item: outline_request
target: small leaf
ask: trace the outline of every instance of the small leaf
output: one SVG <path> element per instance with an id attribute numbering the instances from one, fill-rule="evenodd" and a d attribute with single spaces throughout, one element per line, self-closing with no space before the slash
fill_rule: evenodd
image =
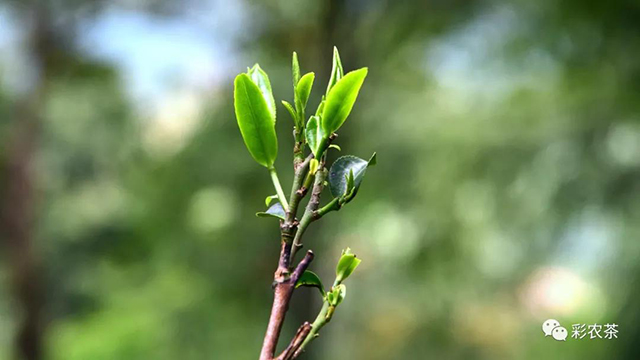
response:
<path id="1" fill-rule="evenodd" d="M 305 138 L 313 154 L 317 157 L 318 155 L 318 147 L 320 146 L 323 135 L 322 130 L 319 125 L 319 118 L 316 116 L 312 116 L 307 123 L 305 130 Z"/>
<path id="2" fill-rule="evenodd" d="M 346 285 L 342 284 L 341 284 L 337 286 L 338 293 L 336 305 L 336 306 L 340 304 L 346 297 Z"/>
<path id="3" fill-rule="evenodd" d="M 261 217 L 273 217 L 278 218 L 284 220 L 286 215 L 284 210 L 281 204 L 279 203 L 275 203 L 275 204 L 268 208 L 269 209 L 265 212 L 260 212 L 256 213 L 256 216 Z"/>
<path id="4" fill-rule="evenodd" d="M 297 288 L 301 286 L 305 286 L 314 287 L 318 288 L 324 298 L 325 294 L 325 291 L 322 283 L 320 279 L 314 272 L 306 270 L 300 277 L 296 283 L 294 288 Z"/>
<path id="5" fill-rule="evenodd" d="M 286 101 L 283 100 L 282 103 L 286 109 L 287 109 L 291 116 L 296 126 L 298 125 L 298 116 L 295 110 L 291 104 Z"/>
<path id="6" fill-rule="evenodd" d="M 270 195 L 272 196 L 267 196 L 265 200 L 265 205 L 268 207 L 272 201 L 273 200 L 278 198 L 278 196 L 276 195 Z"/>
<path id="7" fill-rule="evenodd" d="M 349 173 L 346 178 L 346 193 L 350 193 L 355 187 L 354 178 L 353 169 L 350 169 Z"/>
<path id="8" fill-rule="evenodd" d="M 327 293 L 327 301 L 328 301 L 330 305 L 334 307 L 338 305 L 345 299 L 346 295 L 346 287 L 344 284 L 340 284 L 334 287 L 333 287 L 329 293 Z"/>
<path id="9" fill-rule="evenodd" d="M 239 74 L 234 81 L 234 104 L 237 121 L 245 144 L 253 158 L 260 164 L 268 168 L 272 166 L 277 156 L 277 139 L 275 129 L 275 119 L 269 110 L 267 103 L 263 97 L 258 86 L 255 84 L 247 74 Z"/>
<path id="10" fill-rule="evenodd" d="M 292 58 L 292 75 L 294 90 L 294 92 L 300 79 L 300 68 L 297 54 L 294 50 Z"/>
<path id="11" fill-rule="evenodd" d="M 276 108 L 271 86 L 268 76 L 260 67 L 257 63 L 254 67 L 249 70 L 249 75 L 254 83 L 258 86 L 262 95 L 266 102 L 275 122 L 276 116 Z"/>
<path id="12" fill-rule="evenodd" d="M 310 160 L 309 169 L 310 176 L 311 175 L 315 175 L 316 171 L 317 172 L 319 165 L 319 161 L 316 159 L 314 158 Z"/>
<path id="13" fill-rule="evenodd" d="M 341 150 L 340 146 L 339 146 L 335 144 L 331 144 L 330 146 L 329 144 L 329 149 L 331 149 L 332 148 L 338 150 L 336 151 L 341 151 Z"/>
<path id="14" fill-rule="evenodd" d="M 335 284 L 341 284 L 344 280 L 350 276 L 357 267 L 360 264 L 361 260 L 357 258 L 355 254 L 351 253 L 349 247 L 343 253 L 340 259 L 336 268 L 336 277 Z"/>
<path id="15" fill-rule="evenodd" d="M 320 103 L 316 111 L 315 116 L 320 117 L 324 109 L 324 108 L 326 101 L 326 97 L 323 95 Z"/>
<path id="16" fill-rule="evenodd" d="M 368 68 L 363 68 L 346 74 L 341 80 L 340 79 L 327 95 L 326 103 L 322 112 L 321 125 L 325 134 L 329 135 L 339 129 L 349 115 L 354 105 L 361 87 L 368 73 Z"/>
<path id="17" fill-rule="evenodd" d="M 342 65 L 337 47 L 334 46 L 333 51 L 332 69 L 330 78 L 327 89 L 326 94 L 328 94 L 333 87 L 344 75 L 344 71 Z"/>
<path id="18" fill-rule="evenodd" d="M 377 154 L 375 151 L 370 158 L 368 162 L 368 167 L 372 167 L 376 165 L 377 163 Z"/>
<path id="19" fill-rule="evenodd" d="M 315 73 L 311 72 L 304 75 L 299 81 L 295 91 L 296 99 L 296 106 L 299 106 L 298 113 L 303 113 L 308 101 L 310 93 L 312 89 L 313 84 L 315 77 Z"/>
<path id="20" fill-rule="evenodd" d="M 366 170 L 370 163 L 360 158 L 351 155 L 347 155 L 339 158 L 333 163 L 330 169 L 328 177 L 331 192 L 334 197 L 339 197 L 348 194 L 351 188 L 350 188 L 347 180 L 351 173 L 353 173 L 353 188 L 357 191 L 364 177 Z"/>

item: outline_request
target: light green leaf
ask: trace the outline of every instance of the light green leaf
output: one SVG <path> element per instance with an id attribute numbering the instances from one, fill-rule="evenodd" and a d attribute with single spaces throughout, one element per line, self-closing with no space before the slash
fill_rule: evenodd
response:
<path id="1" fill-rule="evenodd" d="M 326 92 L 327 95 L 333 87 L 344 75 L 344 71 L 342 65 L 337 47 L 334 46 L 333 51 L 332 69 L 330 78 Z"/>
<path id="2" fill-rule="evenodd" d="M 341 284 L 345 279 L 349 277 L 358 266 L 360 264 L 361 260 L 357 258 L 355 254 L 354 255 L 348 247 L 343 253 L 340 259 L 336 268 L 336 277 L 335 284 Z"/>
<path id="3" fill-rule="evenodd" d="M 346 287 L 344 284 L 340 284 L 334 287 L 333 287 L 329 293 L 327 293 L 327 300 L 333 307 L 337 306 L 345 299 L 346 295 Z"/>
<path id="4" fill-rule="evenodd" d="M 297 54 L 294 50 L 292 58 L 292 75 L 294 92 L 300 79 L 300 68 Z"/>
<path id="5" fill-rule="evenodd" d="M 293 120 L 295 125 L 298 126 L 298 116 L 295 110 L 291 104 L 286 101 L 283 100 L 282 103 L 286 109 L 287 109 L 291 116 Z"/>
<path id="6" fill-rule="evenodd" d="M 251 79 L 248 74 L 239 74 L 234 81 L 234 104 L 237 121 L 245 144 L 253 158 L 260 164 L 268 168 L 272 166 L 277 156 L 277 139 L 275 129 L 275 120 L 258 86 Z"/>
<path id="7" fill-rule="evenodd" d="M 319 125 L 319 118 L 316 116 L 312 116 L 307 123 L 305 130 L 305 137 L 310 149 L 315 156 L 318 157 L 318 150 L 324 135 Z"/>
<path id="8" fill-rule="evenodd" d="M 332 165 L 329 172 L 328 179 L 331 192 L 334 197 L 338 197 L 346 195 L 354 188 L 356 192 L 364 178 L 367 167 L 375 165 L 375 152 L 372 158 L 373 162 L 369 162 L 357 157 L 350 155 L 343 156 L 337 159 Z M 351 172 L 353 177 L 353 182 L 350 188 L 349 179 Z"/>
<path id="9" fill-rule="evenodd" d="M 301 77 L 299 81 L 295 91 L 296 99 L 296 105 L 298 109 L 298 113 L 303 114 L 306 107 L 313 84 L 316 75 L 312 72 L 310 72 Z"/>
<path id="10" fill-rule="evenodd" d="M 349 193 L 355 188 L 354 177 L 353 169 L 350 169 L 348 176 L 347 174 L 346 182 L 347 188 L 346 192 Z"/>
<path id="11" fill-rule="evenodd" d="M 321 127 L 327 136 L 339 129 L 349 115 L 357 98 L 359 91 L 368 73 L 368 68 L 363 68 L 346 74 L 341 80 L 340 79 L 328 94 L 322 115 Z"/>
<path id="12" fill-rule="evenodd" d="M 323 95 L 320 103 L 319 104 L 315 114 L 315 116 L 320 117 L 321 117 L 322 113 L 323 112 L 326 101 L 326 99 L 325 95 Z"/>
<path id="13" fill-rule="evenodd" d="M 257 63 L 254 67 L 249 70 L 249 75 L 251 79 L 259 88 L 262 95 L 265 100 L 275 122 L 276 118 L 276 108 L 271 86 L 268 76 L 260 67 Z"/>
<path id="14" fill-rule="evenodd" d="M 340 146 L 339 146 L 335 144 L 330 144 L 328 148 L 330 149 L 332 148 L 338 150 L 336 151 L 341 151 L 341 150 Z"/>
<path id="15" fill-rule="evenodd" d="M 278 195 L 270 195 L 272 196 L 267 196 L 265 200 L 265 205 L 268 207 L 272 201 L 272 200 L 277 199 L 278 199 Z"/>
<path id="16" fill-rule="evenodd" d="M 314 272 L 306 270 L 300 277 L 296 283 L 294 288 L 297 288 L 301 286 L 305 286 L 314 287 L 318 288 L 320 292 L 323 297 L 325 296 L 325 291 L 322 283 L 320 279 Z"/>
<path id="17" fill-rule="evenodd" d="M 315 175 L 317 171 L 319 166 L 319 161 L 316 159 L 314 158 L 310 160 L 309 169 L 309 174 L 311 175 Z"/>
<path id="18" fill-rule="evenodd" d="M 273 217 L 278 218 L 282 220 L 285 220 L 285 216 L 286 216 L 285 212 L 281 204 L 279 203 L 275 203 L 275 204 L 268 208 L 269 209 L 265 212 L 260 212 L 256 213 L 256 216 L 261 217 Z"/>

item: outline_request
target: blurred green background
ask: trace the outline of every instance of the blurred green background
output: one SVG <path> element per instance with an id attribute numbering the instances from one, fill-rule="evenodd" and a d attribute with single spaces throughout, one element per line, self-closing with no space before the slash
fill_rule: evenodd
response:
<path id="1" fill-rule="evenodd" d="M 17 0 L 0 2 L 0 197 L 2 242 L 0 262 L 0 359 L 106 360 L 119 359 L 257 359 L 272 300 L 271 282 L 279 250 L 277 223 L 254 216 L 272 190 L 267 172 L 251 160 L 239 134 L 232 106 L 232 79 L 257 61 L 269 73 L 277 100 L 292 100 L 290 57 L 297 50 L 303 71 L 316 71 L 316 83 L 310 103 L 314 109 L 326 87 L 333 44 L 339 47 L 345 69 L 370 68 L 361 96 L 337 139 L 344 152 L 366 158 L 377 150 L 379 165 L 369 171 L 356 201 L 311 226 L 305 244 L 317 254 L 311 268 L 330 282 L 341 249 L 350 245 L 364 262 L 348 282 L 348 297 L 303 359 L 640 359 L 640 1 L 469 1 L 299 0 L 237 1 L 219 0 L 153 1 Z M 541 323 L 554 317 L 571 332 L 571 324 L 619 324 L 618 339 L 570 339 L 561 343 L 543 335 Z M 313 319 L 321 304 L 314 290 L 296 291 L 280 344 L 282 348 L 301 322 Z M 291 119 L 279 105 L 277 129 L 281 141 L 277 166 L 286 190 L 291 186 Z"/>

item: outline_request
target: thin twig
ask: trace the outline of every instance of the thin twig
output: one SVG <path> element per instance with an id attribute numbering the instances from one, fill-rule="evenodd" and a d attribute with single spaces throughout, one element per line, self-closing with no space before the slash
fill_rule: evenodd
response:
<path id="1" fill-rule="evenodd" d="M 305 322 L 297 331 L 290 343 L 287 347 L 275 360 L 289 360 L 293 359 L 294 354 L 300 347 L 311 331 L 312 330 L 312 326 L 309 322 Z"/>
<path id="2" fill-rule="evenodd" d="M 326 298 L 323 303 L 323 306 L 313 323 L 312 328 L 302 343 L 295 352 L 292 358 L 293 359 L 297 358 L 304 350 L 309 343 L 319 336 L 320 329 L 324 326 L 330 321 L 334 311 L 335 307 L 329 304 Z"/>
<path id="3" fill-rule="evenodd" d="M 319 207 L 320 201 L 320 196 L 324 187 L 324 182 L 327 176 L 328 172 L 322 163 L 316 173 L 312 192 L 311 196 L 299 225 L 293 241 L 293 245 L 291 251 L 291 262 L 295 257 L 296 253 L 302 246 L 302 237 L 307 228 L 315 219 L 314 214 Z"/>

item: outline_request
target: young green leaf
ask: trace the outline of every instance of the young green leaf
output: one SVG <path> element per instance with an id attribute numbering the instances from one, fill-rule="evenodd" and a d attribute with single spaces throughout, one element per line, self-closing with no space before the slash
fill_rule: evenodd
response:
<path id="1" fill-rule="evenodd" d="M 322 283 L 319 277 L 312 271 L 306 270 L 300 277 L 296 283 L 294 288 L 297 288 L 301 286 L 305 286 L 314 287 L 318 288 L 324 298 L 325 294 L 325 291 Z"/>
<path id="2" fill-rule="evenodd" d="M 360 264 L 361 260 L 356 257 L 356 255 L 351 252 L 348 247 L 343 253 L 340 259 L 336 268 L 336 277 L 335 284 L 341 284 L 345 279 L 349 277 L 358 266 Z"/>
<path id="3" fill-rule="evenodd" d="M 338 197 L 346 195 L 353 189 L 357 191 L 366 173 L 366 169 L 370 166 L 374 166 L 376 161 L 375 152 L 370 161 L 367 161 L 357 157 L 350 155 L 343 156 L 337 159 L 332 165 L 329 172 L 328 179 L 331 192 L 334 197 Z M 349 180 L 351 172 L 353 177 L 353 183 L 349 184 L 350 180 Z"/>
<path id="4" fill-rule="evenodd" d="M 344 284 L 340 284 L 334 287 L 333 287 L 329 293 L 327 293 L 327 300 L 331 306 L 335 307 L 338 305 L 345 299 L 346 295 L 346 287 Z"/>
<path id="5" fill-rule="evenodd" d="M 287 109 L 291 116 L 293 120 L 295 125 L 298 126 L 298 117 L 297 113 L 293 107 L 290 103 L 284 100 L 282 102 L 283 106 Z"/>
<path id="6" fill-rule="evenodd" d="M 314 158 L 310 160 L 309 169 L 309 174 L 311 175 L 315 175 L 317 171 L 319 166 L 319 161 L 316 159 Z"/>
<path id="7" fill-rule="evenodd" d="M 341 151 L 341 147 L 335 144 L 332 144 L 327 148 L 331 149 L 333 149 L 331 148 L 338 150 L 336 151 Z"/>
<path id="8" fill-rule="evenodd" d="M 327 95 L 333 87 L 344 75 L 344 71 L 342 65 L 337 47 L 334 46 L 333 51 L 332 69 L 330 78 L 326 92 Z"/>
<path id="9" fill-rule="evenodd" d="M 315 116 L 320 117 L 321 117 L 326 102 L 326 98 L 325 95 L 323 95 L 321 101 L 318 106 L 316 111 Z"/>
<path id="10" fill-rule="evenodd" d="M 326 103 L 322 112 L 321 125 L 325 133 L 329 135 L 340 128 L 350 113 L 357 98 L 360 89 L 367 75 L 368 69 L 363 68 L 346 74 L 341 80 L 340 79 L 327 95 Z"/>
<path id="11" fill-rule="evenodd" d="M 315 76 L 314 72 L 310 72 L 301 77 L 299 81 L 295 91 L 296 101 L 296 106 L 299 107 L 298 112 L 303 113 L 308 101 L 309 97 L 313 84 Z"/>
<path id="12" fill-rule="evenodd" d="M 294 50 L 292 58 L 292 75 L 294 92 L 296 88 L 300 79 L 300 68 L 297 54 Z"/>
<path id="13" fill-rule="evenodd" d="M 265 205 L 268 207 L 272 201 L 273 200 L 278 198 L 278 195 L 270 195 L 272 196 L 267 196 L 265 200 Z"/>
<path id="14" fill-rule="evenodd" d="M 262 95 L 265 100 L 275 122 L 276 116 L 276 108 L 271 86 L 268 76 L 260 67 L 257 63 L 254 67 L 249 70 L 249 75 L 251 79 L 259 88 Z"/>
<path id="15" fill-rule="evenodd" d="M 256 213 L 256 216 L 261 217 L 273 217 L 278 218 L 282 220 L 285 220 L 285 216 L 286 216 L 284 209 L 280 203 L 275 203 L 275 204 L 268 208 L 269 209 L 265 212 L 260 212 Z"/>
<path id="16" fill-rule="evenodd" d="M 255 84 L 247 74 L 239 74 L 234 81 L 234 104 L 237 121 L 245 144 L 253 158 L 260 164 L 268 168 L 272 166 L 277 156 L 277 139 L 275 129 L 275 118 L 269 110 L 267 103 L 262 94 L 259 87 Z"/>
<path id="17" fill-rule="evenodd" d="M 318 148 L 321 143 L 323 136 L 322 130 L 319 125 L 319 118 L 316 116 L 312 116 L 307 123 L 305 130 L 305 138 L 313 154 L 317 157 L 318 155 Z"/>
<path id="18" fill-rule="evenodd" d="M 354 188 L 355 190 L 355 183 L 353 169 L 350 169 L 349 173 L 346 178 L 346 184 L 347 186 L 346 193 L 350 193 Z"/>

